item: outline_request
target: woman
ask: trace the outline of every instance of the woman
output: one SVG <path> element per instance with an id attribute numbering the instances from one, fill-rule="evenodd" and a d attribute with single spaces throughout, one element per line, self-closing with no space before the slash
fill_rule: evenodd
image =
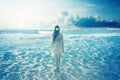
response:
<path id="1" fill-rule="evenodd" d="M 56 71 L 60 72 L 59 71 L 60 65 L 60 58 L 62 53 L 64 53 L 64 48 L 63 35 L 60 31 L 60 29 L 58 25 L 56 25 L 54 31 L 52 35 L 52 55 L 54 55 L 56 60 Z"/>

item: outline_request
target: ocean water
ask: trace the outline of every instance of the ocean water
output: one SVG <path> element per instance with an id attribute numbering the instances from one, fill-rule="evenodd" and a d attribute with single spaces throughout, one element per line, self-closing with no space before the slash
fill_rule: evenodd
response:
<path id="1" fill-rule="evenodd" d="M 62 31 L 64 36 L 65 52 L 61 57 L 60 73 L 57 73 L 53 70 L 55 70 L 55 57 L 51 55 L 51 36 L 52 30 L 0 30 L 0 80 L 120 80 L 120 33 L 120 29 L 106 28 L 97 29 L 91 28 L 87 29 L 83 28 L 85 29 L 71 30 L 66 30 L 62 29 Z"/>

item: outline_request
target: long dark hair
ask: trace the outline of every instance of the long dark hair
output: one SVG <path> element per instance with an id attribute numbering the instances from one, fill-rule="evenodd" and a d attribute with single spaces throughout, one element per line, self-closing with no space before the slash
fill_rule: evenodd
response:
<path id="1" fill-rule="evenodd" d="M 57 25 L 56 25 L 54 30 L 53 41 L 54 42 L 56 38 L 59 34 L 60 30 L 60 27 Z M 55 29 L 59 28 L 58 29 L 58 30 Z"/>

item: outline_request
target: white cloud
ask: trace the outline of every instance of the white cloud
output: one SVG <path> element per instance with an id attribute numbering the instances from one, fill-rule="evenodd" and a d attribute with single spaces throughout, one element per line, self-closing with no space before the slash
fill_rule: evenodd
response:
<path id="1" fill-rule="evenodd" d="M 68 12 L 72 15 L 75 15 L 80 14 L 78 15 L 83 16 L 88 15 L 88 9 L 83 6 L 82 5 L 78 7 L 75 5 L 74 5 L 68 1 L 68 3 L 63 1 L 47 0 L 2 0 L 2 1 L 0 0 L 0 28 L 36 28 L 40 27 L 40 25 L 48 24 L 52 25 L 50 24 L 57 24 L 56 22 L 60 15 L 59 14 L 60 12 L 65 10 L 70 11 Z M 94 5 L 88 4 L 85 5 L 89 6 L 93 6 Z M 66 19 L 65 21 L 65 25 L 67 23 Z"/>
<path id="2" fill-rule="evenodd" d="M 0 5 L 1 3 L 0 8 L 0 28 L 32 28 L 36 26 L 38 26 L 42 23 L 46 23 L 46 24 L 51 22 L 51 21 L 55 20 L 58 15 L 57 14 L 60 9 L 56 7 L 56 4 L 49 1 L 30 0 L 29 2 L 29 0 L 25 1 L 21 0 L 22 1 L 18 0 L 18 2 L 14 2 L 14 0 L 10 0 L 12 1 L 9 3 L 6 1 L 0 1 L 1 2 Z M 3 4 L 5 5 L 2 5 Z"/>

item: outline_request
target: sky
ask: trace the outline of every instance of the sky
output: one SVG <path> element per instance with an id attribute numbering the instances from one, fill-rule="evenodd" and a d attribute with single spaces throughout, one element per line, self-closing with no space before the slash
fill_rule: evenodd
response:
<path id="1" fill-rule="evenodd" d="M 108 20 L 120 20 L 120 1 L 118 0 L 0 0 L 0 29 L 37 29 L 42 28 L 44 27 L 49 25 L 47 24 L 55 25 L 60 23 L 55 21 L 61 17 L 61 13 L 62 11 L 66 11 L 71 15 L 78 15 L 82 17 L 89 16 L 99 16 L 103 19 Z"/>

